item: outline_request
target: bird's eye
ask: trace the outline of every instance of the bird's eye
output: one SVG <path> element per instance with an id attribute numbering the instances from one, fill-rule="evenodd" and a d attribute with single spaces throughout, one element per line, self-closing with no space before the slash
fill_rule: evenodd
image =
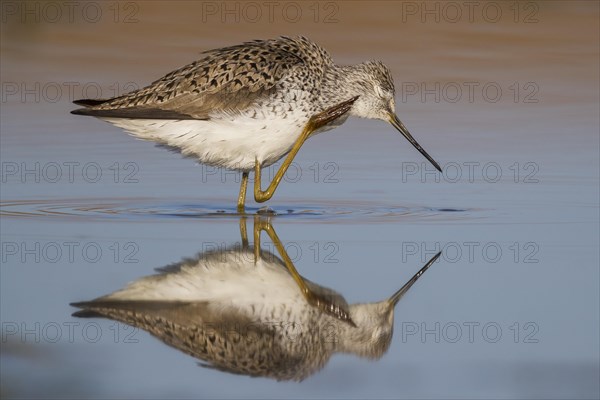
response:
<path id="1" fill-rule="evenodd" d="M 377 96 L 381 98 L 384 98 L 385 96 L 384 92 L 380 86 L 376 85 L 374 86 L 374 90 Z"/>

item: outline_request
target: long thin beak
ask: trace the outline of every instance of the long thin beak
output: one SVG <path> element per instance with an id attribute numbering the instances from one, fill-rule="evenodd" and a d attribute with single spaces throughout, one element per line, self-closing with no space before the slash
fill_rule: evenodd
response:
<path id="1" fill-rule="evenodd" d="M 434 167 L 440 172 L 442 172 L 442 170 L 438 163 L 424 150 L 412 136 L 404 125 L 399 119 L 395 113 L 390 113 L 390 123 L 411 143 L 427 160 L 431 162 Z"/>
<path id="2" fill-rule="evenodd" d="M 395 293 L 387 300 L 391 308 L 393 308 L 403 296 L 421 276 L 440 256 L 442 253 L 440 251 L 425 264 L 418 272 Z"/>

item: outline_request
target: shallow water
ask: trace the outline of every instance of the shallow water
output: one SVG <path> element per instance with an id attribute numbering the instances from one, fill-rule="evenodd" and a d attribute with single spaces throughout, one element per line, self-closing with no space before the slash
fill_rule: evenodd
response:
<path id="1" fill-rule="evenodd" d="M 30 14 L 3 8 L 1 48 L 2 98 L 1 119 L 1 241 L 2 397 L 136 397 L 301 398 L 598 398 L 600 301 L 599 244 L 599 8 L 597 2 L 482 3 L 469 22 L 464 4 L 457 23 L 446 3 L 428 2 L 434 14 L 421 14 L 422 2 L 281 3 L 290 14 L 297 3 L 302 12 L 297 22 L 276 10 L 271 21 L 264 6 L 256 23 L 246 7 L 223 15 L 220 2 L 179 2 L 156 2 L 97 3 L 103 12 L 97 23 L 79 13 L 52 23 L 49 6 L 29 1 Z M 357 119 L 306 142 L 267 209 L 249 200 L 248 211 L 269 219 L 300 274 L 319 285 L 339 291 L 350 304 L 382 300 L 393 293 L 440 249 L 443 254 L 397 305 L 391 347 L 381 359 L 370 360 L 349 354 L 335 354 L 324 368 L 299 383 L 243 376 L 199 366 L 197 360 L 130 326 L 107 319 L 78 319 L 69 304 L 105 295 L 160 268 L 203 253 L 227 248 L 241 241 L 235 204 L 240 176 L 210 168 L 129 137 L 107 123 L 70 115 L 73 98 L 110 96 L 144 84 L 197 57 L 200 50 L 282 34 L 305 34 L 328 49 L 338 62 L 351 63 L 380 58 L 392 68 L 397 88 L 397 112 L 417 140 L 445 169 L 440 176 L 389 125 Z M 479 13 L 486 3 L 489 14 L 499 6 L 501 17 Z M 263 248 L 274 252 L 274 244 L 263 234 Z M 247 219 L 250 242 L 253 222 Z"/>

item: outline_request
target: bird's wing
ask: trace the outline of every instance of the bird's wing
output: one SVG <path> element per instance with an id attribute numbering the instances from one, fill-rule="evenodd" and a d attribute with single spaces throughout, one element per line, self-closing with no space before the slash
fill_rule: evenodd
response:
<path id="1" fill-rule="evenodd" d="M 101 299 L 70 304 L 83 309 L 74 313 L 73 316 L 84 318 L 106 318 L 117 321 L 145 330 L 165 343 L 205 362 L 201 365 L 236 374 L 273 377 L 279 380 L 300 380 L 321 368 L 329 358 L 327 354 L 318 358 L 316 365 L 308 363 L 311 357 L 304 353 L 299 354 L 293 349 L 294 340 L 301 340 L 302 329 L 307 330 L 306 334 L 315 334 L 304 326 L 298 326 L 296 330 L 289 330 L 292 322 L 282 321 L 262 322 L 245 313 L 230 307 L 215 307 L 206 302 L 120 301 L 105 300 Z M 134 331 L 129 331 L 122 340 L 136 340 Z M 322 355 L 323 341 L 316 341 L 320 348 L 312 351 Z"/>
<path id="2" fill-rule="evenodd" d="M 303 67 L 304 61 L 295 51 L 293 39 L 281 38 L 279 39 L 248 42 L 243 44 L 204 52 L 205 57 L 170 73 L 146 87 L 122 96 L 105 100 L 79 100 L 74 103 L 87 107 L 73 111 L 74 114 L 119 118 L 186 119 L 208 119 L 212 112 L 238 110 L 246 108 L 276 90 L 276 85 L 294 69 Z"/>

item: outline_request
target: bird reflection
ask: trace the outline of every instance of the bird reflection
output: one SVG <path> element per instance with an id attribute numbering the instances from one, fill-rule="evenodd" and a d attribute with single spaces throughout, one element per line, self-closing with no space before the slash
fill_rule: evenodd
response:
<path id="1" fill-rule="evenodd" d="M 232 373 L 273 378 L 279 380 L 301 380 L 321 369 L 335 352 L 350 353 L 373 359 L 379 359 L 388 349 L 392 338 L 394 307 L 407 291 L 441 254 L 436 255 L 393 295 L 381 302 L 349 305 L 339 293 L 303 278 L 297 271 L 268 219 L 257 216 L 254 221 L 254 246 L 250 245 L 247 238 L 245 217 L 240 222 L 242 241 L 241 245 L 200 254 L 195 258 L 159 269 L 159 274 L 141 278 L 129 284 L 125 288 L 94 300 L 71 304 L 81 309 L 72 315 L 79 317 L 103 317 L 122 322 L 147 331 L 167 344 L 201 360 L 201 365 Z M 262 231 L 268 234 L 280 256 L 261 249 L 260 243 Z"/>

